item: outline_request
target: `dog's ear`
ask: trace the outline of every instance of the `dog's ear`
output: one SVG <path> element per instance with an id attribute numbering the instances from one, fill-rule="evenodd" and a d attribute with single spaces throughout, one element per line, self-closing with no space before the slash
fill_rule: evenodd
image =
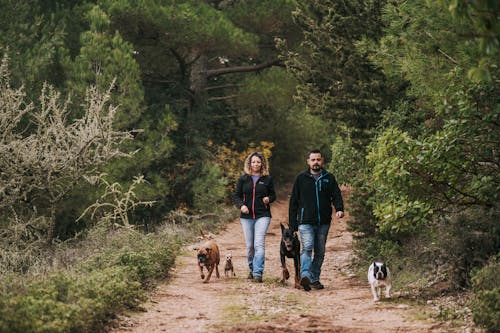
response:
<path id="1" fill-rule="evenodd" d="M 209 247 L 206 248 L 207 253 L 210 253 L 212 249 Z"/>
<path id="2" fill-rule="evenodd" d="M 280 223 L 282 234 L 284 232 L 285 226 L 281 223 Z"/>

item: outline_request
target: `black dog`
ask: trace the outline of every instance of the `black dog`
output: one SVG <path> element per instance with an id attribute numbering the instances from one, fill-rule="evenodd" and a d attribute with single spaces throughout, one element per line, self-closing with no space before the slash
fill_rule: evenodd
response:
<path id="1" fill-rule="evenodd" d="M 287 279 L 289 279 L 290 275 L 286 265 L 286 261 L 285 257 L 292 258 L 294 259 L 295 277 L 295 288 L 300 289 L 300 242 L 298 238 L 297 233 L 286 227 L 282 224 L 280 224 L 282 234 L 280 248 L 280 256 L 282 268 L 282 278 L 281 282 L 285 283 Z"/>

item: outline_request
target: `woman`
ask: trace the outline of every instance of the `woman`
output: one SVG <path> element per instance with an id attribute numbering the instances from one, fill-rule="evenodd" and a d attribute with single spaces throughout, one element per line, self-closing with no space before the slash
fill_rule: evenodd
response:
<path id="1" fill-rule="evenodd" d="M 242 226 L 246 244 L 247 258 L 250 272 L 248 278 L 261 283 L 264 269 L 265 255 L 265 238 L 271 219 L 270 203 L 276 199 L 276 196 L 273 183 L 268 171 L 267 163 L 264 156 L 260 153 L 254 152 L 247 157 L 244 164 L 244 174 L 238 180 L 235 195 L 235 201 L 237 206 L 241 211 L 240 219 Z"/>

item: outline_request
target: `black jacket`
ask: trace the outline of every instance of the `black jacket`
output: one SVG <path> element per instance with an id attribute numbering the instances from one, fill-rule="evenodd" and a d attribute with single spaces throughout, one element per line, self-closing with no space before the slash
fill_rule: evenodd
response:
<path id="1" fill-rule="evenodd" d="M 250 213 L 246 214 L 241 213 L 240 218 L 255 219 L 262 217 L 271 217 L 270 204 L 264 204 L 262 199 L 267 196 L 271 202 L 275 201 L 276 195 L 272 179 L 270 176 L 264 176 L 259 178 L 254 186 L 253 180 L 251 176 L 247 174 L 243 174 L 238 180 L 235 193 L 234 194 L 234 199 L 235 205 L 239 208 L 245 204 L 248 208 Z"/>
<path id="2" fill-rule="evenodd" d="M 336 211 L 344 211 L 342 195 L 337 182 L 334 176 L 323 169 L 317 181 L 308 169 L 297 176 L 291 194 L 289 206 L 289 225 L 292 230 L 297 231 L 299 224 L 331 224 L 332 204 L 335 206 Z"/>

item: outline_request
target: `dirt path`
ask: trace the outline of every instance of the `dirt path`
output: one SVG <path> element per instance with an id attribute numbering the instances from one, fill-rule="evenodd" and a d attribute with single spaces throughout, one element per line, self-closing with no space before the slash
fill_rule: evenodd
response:
<path id="1" fill-rule="evenodd" d="M 196 264 L 195 252 L 190 246 L 179 258 L 171 280 L 159 287 L 151 302 L 145 305 L 146 312 L 125 318 L 115 333 L 134 332 L 208 333 L 229 332 L 256 332 L 260 333 L 283 332 L 416 332 L 461 332 L 456 328 L 451 328 L 441 323 L 411 320 L 411 314 L 415 309 L 395 301 L 382 301 L 374 305 L 367 282 L 358 280 L 349 274 L 348 267 L 352 250 L 352 237 L 346 230 L 346 221 L 349 216 L 341 220 L 335 220 L 330 232 L 322 275 L 325 290 L 307 292 L 293 288 L 293 275 L 286 286 L 282 286 L 279 282 L 281 272 L 279 256 L 280 223 L 287 223 L 287 201 L 278 201 L 272 205 L 273 218 L 266 239 L 266 266 L 264 274 L 264 283 L 260 284 L 247 280 L 247 268 L 242 230 L 238 220 L 229 224 L 225 231 L 216 236 L 222 256 L 231 251 L 237 277 L 224 278 L 223 261 L 220 268 L 222 277 L 218 279 L 213 275 L 209 284 L 202 284 Z M 290 258 L 287 262 L 291 273 L 293 264 Z"/>

